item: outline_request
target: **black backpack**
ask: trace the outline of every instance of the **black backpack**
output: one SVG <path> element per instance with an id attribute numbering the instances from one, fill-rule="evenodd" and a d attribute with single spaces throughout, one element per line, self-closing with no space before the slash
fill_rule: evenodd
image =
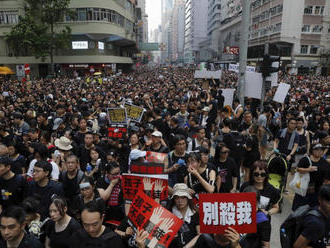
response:
<path id="1" fill-rule="evenodd" d="M 311 215 L 313 215 L 319 218 L 321 218 L 321 213 L 317 210 L 312 208 L 308 205 L 304 205 L 295 210 L 294 212 L 290 214 L 287 218 L 282 224 L 280 228 L 280 239 L 282 248 L 292 248 L 295 242 L 301 233 L 302 231 L 302 225 L 306 216 Z"/>

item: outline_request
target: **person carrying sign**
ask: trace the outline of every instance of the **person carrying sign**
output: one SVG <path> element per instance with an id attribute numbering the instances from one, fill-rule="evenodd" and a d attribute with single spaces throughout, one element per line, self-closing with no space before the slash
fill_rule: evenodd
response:
<path id="1" fill-rule="evenodd" d="M 200 235 L 199 215 L 195 208 L 192 198 L 189 192 L 189 189 L 186 184 L 179 183 L 174 185 L 173 190 L 173 194 L 169 206 L 169 210 L 176 216 L 184 221 L 184 223 L 181 227 L 176 237 L 174 238 L 169 247 L 171 248 L 182 247 L 194 247 L 194 246 Z"/>

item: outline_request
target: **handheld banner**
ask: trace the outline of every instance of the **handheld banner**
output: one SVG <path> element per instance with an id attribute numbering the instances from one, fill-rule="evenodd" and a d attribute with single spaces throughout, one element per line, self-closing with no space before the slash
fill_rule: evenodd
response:
<path id="1" fill-rule="evenodd" d="M 280 83 L 274 96 L 273 101 L 281 103 L 284 103 L 286 97 L 289 91 L 290 87 L 290 85 L 285 83 Z"/>
<path id="2" fill-rule="evenodd" d="M 224 233 L 225 229 L 229 227 L 233 228 L 239 233 L 256 233 L 256 193 L 225 193 L 223 194 L 199 194 L 200 223 L 200 227 L 201 233 Z"/>
<path id="3" fill-rule="evenodd" d="M 127 127 L 124 125 L 111 124 L 109 128 L 108 126 L 108 137 L 114 139 L 121 139 L 125 138 L 125 137 L 127 133 Z"/>
<path id="4" fill-rule="evenodd" d="M 159 199 L 161 201 L 168 199 L 168 175 L 158 175 L 136 174 L 123 174 L 122 180 L 123 196 L 125 200 L 133 200 L 133 199 L 139 190 L 143 191 L 150 197 Z"/>
<path id="5" fill-rule="evenodd" d="M 140 122 L 143 116 L 144 110 L 144 108 L 142 107 L 137 106 L 125 103 L 124 107 L 126 108 L 127 114 L 127 118 L 131 120 L 131 121 Z"/>
<path id="6" fill-rule="evenodd" d="M 167 248 L 181 227 L 184 222 L 145 194 L 140 190 L 135 196 L 131 205 L 130 210 L 128 214 L 129 224 L 135 229 L 139 228 L 139 229 L 143 228 L 149 234 L 145 242 L 145 245 L 150 248 Z"/>
<path id="7" fill-rule="evenodd" d="M 126 109 L 124 108 L 108 108 L 108 114 L 109 122 L 112 124 L 126 124 L 127 122 L 127 118 Z"/>

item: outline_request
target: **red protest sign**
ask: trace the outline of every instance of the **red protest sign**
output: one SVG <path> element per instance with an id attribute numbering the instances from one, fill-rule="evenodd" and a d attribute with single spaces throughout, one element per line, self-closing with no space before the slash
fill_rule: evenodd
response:
<path id="1" fill-rule="evenodd" d="M 145 194 L 140 190 L 135 196 L 131 205 L 130 210 L 128 214 L 129 223 L 135 228 L 143 229 L 150 234 L 144 243 L 150 248 L 159 247 L 168 247 L 171 242 L 181 227 L 184 222 L 159 204 Z"/>
<path id="2" fill-rule="evenodd" d="M 164 165 L 163 163 L 145 162 L 132 162 L 130 169 L 131 173 L 144 174 L 164 174 Z"/>
<path id="3" fill-rule="evenodd" d="M 122 139 L 126 137 L 127 129 L 125 126 L 115 125 L 110 125 L 112 126 L 108 128 L 108 137 L 111 138 L 116 139 L 114 138 Z"/>
<path id="4" fill-rule="evenodd" d="M 224 233 L 224 230 L 229 227 L 233 227 L 237 232 L 242 233 L 256 233 L 256 193 L 232 193 L 228 194 L 225 194 L 199 194 L 200 223 L 200 227 L 201 233 Z"/>
<path id="5" fill-rule="evenodd" d="M 148 151 L 146 153 L 146 160 L 149 162 L 161 163 L 165 163 L 165 161 L 167 154 L 165 153 L 160 153 Z"/>
<path id="6" fill-rule="evenodd" d="M 151 177 L 150 175 L 138 174 L 123 174 L 122 180 L 123 196 L 125 200 L 133 200 L 133 199 L 139 190 L 144 191 L 148 195 L 154 198 L 160 199 L 160 201 L 168 199 L 168 180 L 163 177 L 159 176 L 159 177 L 155 176 Z"/>

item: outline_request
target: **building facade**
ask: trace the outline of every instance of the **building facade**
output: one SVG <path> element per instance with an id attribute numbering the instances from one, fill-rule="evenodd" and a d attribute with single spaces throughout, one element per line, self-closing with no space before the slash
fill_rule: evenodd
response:
<path id="1" fill-rule="evenodd" d="M 138 44 L 141 43 L 147 43 L 148 41 L 148 16 L 146 13 L 146 0 L 141 0 L 137 1 L 137 8 L 140 8 L 141 12 L 141 20 L 138 20 L 137 27 L 137 40 Z"/>
<path id="2" fill-rule="evenodd" d="M 185 63 L 198 63 L 200 60 L 200 49 L 199 44 L 207 39 L 207 30 L 208 8 L 208 0 L 186 0 L 185 5 L 185 34 L 184 55 L 184 59 Z"/>
<path id="3" fill-rule="evenodd" d="M 329 53 L 330 49 L 330 1 L 322 0 L 255 0 L 251 2 L 251 14 L 249 36 L 249 44 L 248 59 L 251 63 L 256 64 L 260 61 L 264 53 L 265 44 L 269 44 L 269 55 L 281 55 L 282 68 L 302 73 L 311 69 L 316 69 L 320 70 L 321 66 L 320 61 L 320 57 L 325 53 Z M 228 47 L 233 48 L 238 47 L 239 43 L 241 16 L 241 4 L 232 4 L 234 0 L 225 0 L 221 2 L 221 22 L 220 31 L 222 35 L 219 50 L 226 51 Z M 223 54 L 220 60 L 223 63 L 238 61 L 238 56 L 229 52 Z"/>
<path id="4" fill-rule="evenodd" d="M 176 63 L 182 63 L 183 61 L 184 43 L 184 39 L 185 17 L 185 4 L 184 0 L 175 0 L 173 11 L 172 20 L 172 43 L 171 62 Z"/>
<path id="5" fill-rule="evenodd" d="M 54 57 L 54 61 L 58 70 L 62 72 L 69 72 L 78 71 L 78 74 L 83 74 L 97 70 L 106 72 L 111 69 L 117 68 L 126 69 L 131 66 L 132 62 L 131 58 L 136 48 L 135 14 L 136 4 L 134 0 L 103 0 L 99 1 L 77 0 L 71 0 L 69 7 L 76 15 L 72 18 L 67 15 L 59 25 L 68 25 L 72 31 L 71 48 L 57 51 Z M 37 59 L 33 56 L 14 56 L 5 39 L 5 34 L 10 32 L 13 25 L 17 24 L 19 15 L 24 15 L 24 0 L 7 0 L 1 2 L 0 11 L 0 63 L 7 65 L 15 69 L 15 65 L 30 64 L 32 76 L 42 75 L 43 76 L 49 72 L 49 67 L 50 59 L 47 57 L 45 61 Z"/>
<path id="6" fill-rule="evenodd" d="M 171 44 L 172 46 L 170 37 L 171 38 L 172 37 L 171 30 L 172 26 L 171 25 L 171 20 L 173 8 L 173 0 L 161 0 L 161 38 L 162 48 L 163 46 L 161 53 L 161 63 L 168 63 L 170 62 Z"/>

